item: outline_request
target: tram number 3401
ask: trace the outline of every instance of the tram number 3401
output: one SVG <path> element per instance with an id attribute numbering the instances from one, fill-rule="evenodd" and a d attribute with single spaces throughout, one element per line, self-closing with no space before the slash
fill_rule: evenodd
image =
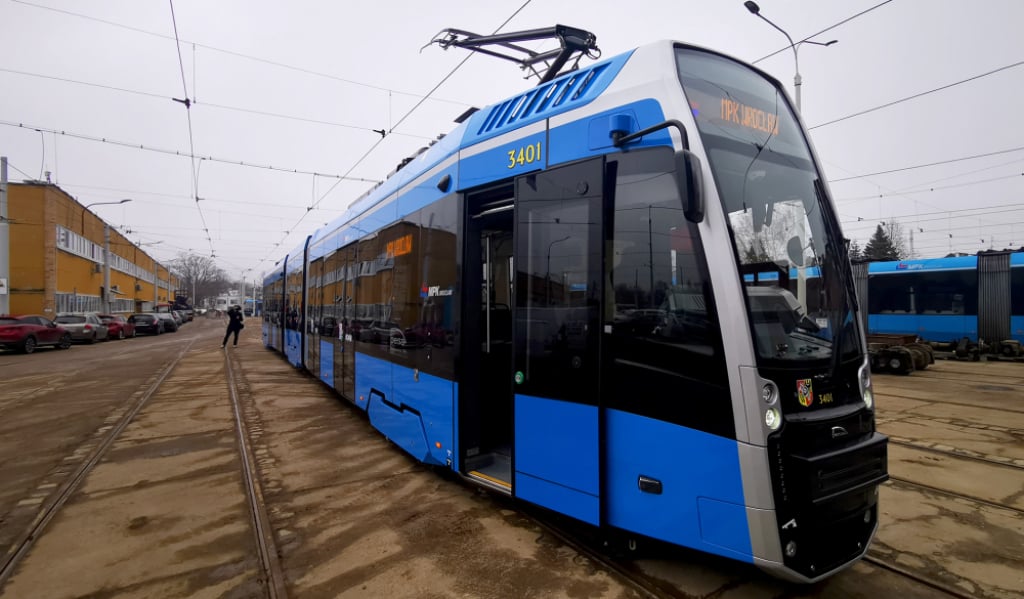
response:
<path id="1" fill-rule="evenodd" d="M 507 168 L 511 169 L 522 165 L 540 161 L 542 153 L 541 150 L 541 141 L 536 143 L 507 151 L 508 161 Z"/>

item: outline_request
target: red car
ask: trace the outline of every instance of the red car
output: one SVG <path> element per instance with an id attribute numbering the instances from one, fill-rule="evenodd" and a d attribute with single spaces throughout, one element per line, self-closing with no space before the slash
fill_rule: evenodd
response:
<path id="1" fill-rule="evenodd" d="M 27 354 L 32 353 L 39 346 L 55 346 L 60 349 L 68 349 L 71 345 L 71 334 L 62 327 L 45 317 L 36 315 L 13 316 L 5 315 L 0 317 L 0 347 L 11 349 L 16 349 Z"/>
<path id="2" fill-rule="evenodd" d="M 105 314 L 97 314 L 102 322 L 108 326 L 108 340 L 113 339 L 123 339 L 127 337 L 135 337 L 136 333 L 135 324 L 124 317 L 119 315 Z"/>

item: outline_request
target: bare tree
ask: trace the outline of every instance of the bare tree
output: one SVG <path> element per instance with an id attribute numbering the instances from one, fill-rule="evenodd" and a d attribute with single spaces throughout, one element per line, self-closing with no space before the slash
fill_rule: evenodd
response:
<path id="1" fill-rule="evenodd" d="M 885 230 L 899 259 L 905 259 L 912 258 L 908 249 L 905 231 L 902 225 L 893 219 L 885 223 Z"/>
<path id="2" fill-rule="evenodd" d="M 785 203 L 777 203 L 772 210 L 772 224 L 755 229 L 748 214 L 744 212 L 730 213 L 730 221 L 737 246 L 740 252 L 740 258 L 743 263 L 755 263 L 772 261 L 781 262 L 788 262 L 787 244 L 794 235 L 802 239 L 805 235 L 803 224 L 804 215 L 802 206 Z M 805 255 L 805 264 L 809 264 L 813 258 L 813 253 Z"/>
<path id="3" fill-rule="evenodd" d="M 181 253 L 171 264 L 172 269 L 179 278 L 183 289 L 187 290 L 190 295 L 194 293 L 196 297 L 190 297 L 192 304 L 196 305 L 198 298 L 213 297 L 230 285 L 227 274 L 217 266 L 213 258 L 190 253 Z"/>

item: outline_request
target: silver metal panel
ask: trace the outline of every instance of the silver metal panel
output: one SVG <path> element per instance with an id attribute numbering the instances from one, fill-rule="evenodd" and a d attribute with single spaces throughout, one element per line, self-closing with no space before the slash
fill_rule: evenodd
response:
<path id="1" fill-rule="evenodd" d="M 667 119 L 675 118 L 684 124 L 689 135 L 691 150 L 700 157 L 705 193 L 705 218 L 698 226 L 705 252 L 722 335 L 737 444 L 740 457 L 740 470 L 744 493 L 744 504 L 754 509 L 748 509 L 748 531 L 755 558 L 781 558 L 778 536 L 775 527 L 774 505 L 765 446 L 765 434 L 756 374 L 754 348 L 742 280 L 740 276 L 726 218 L 694 117 L 676 77 L 661 77 L 657 94 Z M 660 54 L 655 61 L 668 72 L 675 72 L 674 45 L 666 44 L 644 50 Z M 615 83 L 629 88 L 628 63 Z M 639 63 L 641 56 L 639 49 L 632 59 Z M 680 143 L 672 131 L 674 143 Z"/>
<path id="2" fill-rule="evenodd" d="M 747 506 L 746 511 L 752 551 L 755 561 L 776 562 L 781 567 L 783 559 L 781 544 L 778 533 L 776 514 L 775 510 L 762 510 Z"/>
<path id="3" fill-rule="evenodd" d="M 978 337 L 989 343 L 1011 339 L 1010 314 L 1010 256 L 1007 252 L 998 254 L 982 254 L 978 256 Z"/>
<path id="4" fill-rule="evenodd" d="M 877 531 L 877 522 L 868 541 L 860 554 L 848 562 L 838 567 L 810 578 L 796 572 L 784 566 L 781 559 L 775 560 L 767 560 L 754 557 L 754 565 L 775 577 L 785 580 L 804 584 L 815 583 L 831 576 L 851 566 L 865 556 L 870 545 Z"/>
<path id="5" fill-rule="evenodd" d="M 865 262 L 852 265 L 854 280 L 859 307 L 859 316 L 862 330 L 866 333 L 868 332 L 868 324 L 867 320 L 869 300 L 869 295 L 868 274 L 869 264 Z"/>

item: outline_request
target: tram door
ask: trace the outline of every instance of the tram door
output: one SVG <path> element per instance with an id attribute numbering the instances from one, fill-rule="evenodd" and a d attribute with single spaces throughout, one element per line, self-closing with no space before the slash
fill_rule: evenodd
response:
<path id="1" fill-rule="evenodd" d="M 355 402 L 355 361 L 353 333 L 353 324 L 356 309 L 355 276 L 357 266 L 356 243 L 338 250 L 339 261 L 336 288 L 338 292 L 335 299 L 338 323 L 335 333 L 339 339 L 335 367 L 335 389 L 351 401 Z"/>
<path id="2" fill-rule="evenodd" d="M 459 425 L 460 471 L 484 484 L 502 492 L 511 493 L 513 422 L 512 397 L 512 271 L 514 196 L 512 184 L 508 184 L 468 195 L 466 199 L 465 239 L 463 269 L 462 325 L 460 334 L 462 362 L 459 390 Z"/>
<path id="3" fill-rule="evenodd" d="M 600 524 L 601 455 L 599 441 L 600 324 L 603 295 L 603 159 L 598 158 L 517 178 L 514 245 L 513 370 L 512 374 L 514 411 L 513 491 L 516 496 L 594 524 Z"/>

